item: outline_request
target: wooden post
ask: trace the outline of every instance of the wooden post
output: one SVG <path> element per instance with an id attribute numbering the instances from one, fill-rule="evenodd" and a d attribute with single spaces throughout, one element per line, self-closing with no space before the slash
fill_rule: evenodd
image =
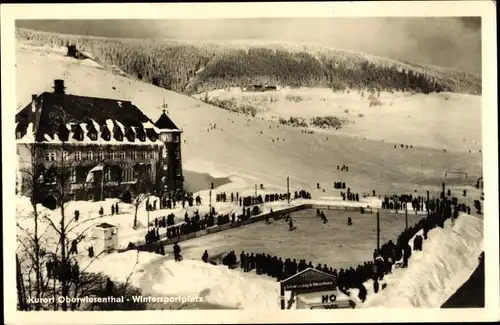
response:
<path id="1" fill-rule="evenodd" d="M 426 208 L 428 217 L 430 215 L 429 206 L 430 200 L 429 193 L 430 195 L 429 190 L 427 190 L 426 195 L 427 195 Z"/>
<path id="2" fill-rule="evenodd" d="M 281 310 L 285 310 L 285 291 L 283 283 L 280 282 L 280 300 Z"/>
<path id="3" fill-rule="evenodd" d="M 405 228 L 407 231 L 408 227 L 408 216 L 407 201 L 405 204 Z"/>
<path id="4" fill-rule="evenodd" d="M 210 189 L 209 194 L 209 215 L 212 216 L 212 192 Z"/>
<path id="5" fill-rule="evenodd" d="M 257 197 L 257 184 L 255 184 L 255 197 Z"/>
<path id="6" fill-rule="evenodd" d="M 104 201 L 104 193 L 103 195 L 104 189 L 104 178 L 105 170 L 106 166 L 104 164 L 101 174 L 101 201 Z"/>
<path id="7" fill-rule="evenodd" d="M 377 220 L 377 251 L 381 250 L 380 249 L 380 219 L 379 212 L 378 210 L 376 214 Z"/>
<path id="8" fill-rule="evenodd" d="M 287 177 L 287 196 L 288 204 L 290 204 L 290 198 L 289 183 L 289 177 Z"/>

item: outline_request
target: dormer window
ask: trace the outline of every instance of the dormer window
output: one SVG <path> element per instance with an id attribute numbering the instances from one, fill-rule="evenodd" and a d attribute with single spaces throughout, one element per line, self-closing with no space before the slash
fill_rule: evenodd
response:
<path id="1" fill-rule="evenodd" d="M 108 141 L 111 139 L 111 134 L 109 130 L 105 125 L 103 128 L 102 126 L 102 129 L 101 136 L 103 140 Z"/>
<path id="2" fill-rule="evenodd" d="M 21 131 L 17 131 L 16 134 L 16 139 L 21 139 L 22 137 L 22 132 Z"/>
<path id="3" fill-rule="evenodd" d="M 125 136 L 129 142 L 134 142 L 135 138 L 135 134 L 131 127 L 129 127 L 127 126 L 125 130 Z"/>
<path id="4" fill-rule="evenodd" d="M 143 128 L 137 127 L 136 128 L 136 135 L 137 139 L 143 142 L 145 141 L 145 135 L 146 137 L 145 130 Z"/>
<path id="5" fill-rule="evenodd" d="M 147 136 L 150 140 L 150 141 L 154 142 L 158 139 L 158 135 L 157 134 L 154 130 L 155 129 L 147 129 L 146 132 L 147 132 Z"/>
<path id="6" fill-rule="evenodd" d="M 69 131 L 65 124 L 61 124 L 59 127 L 59 129 L 58 136 L 61 141 L 68 141 L 69 137 Z"/>
<path id="7" fill-rule="evenodd" d="M 93 141 L 96 141 L 97 139 L 97 132 L 93 130 L 94 131 L 90 131 L 88 134 L 89 138 Z"/>
<path id="8" fill-rule="evenodd" d="M 118 141 L 123 141 L 123 136 L 122 132 L 120 128 L 116 128 L 114 132 L 114 138 Z"/>
<path id="9" fill-rule="evenodd" d="M 73 125 L 72 127 L 73 135 L 73 139 L 77 140 L 78 141 L 83 141 L 83 132 L 82 128 L 78 125 Z"/>

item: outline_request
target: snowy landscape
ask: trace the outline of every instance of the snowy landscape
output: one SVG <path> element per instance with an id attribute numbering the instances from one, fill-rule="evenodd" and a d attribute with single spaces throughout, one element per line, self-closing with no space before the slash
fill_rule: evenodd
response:
<path id="1" fill-rule="evenodd" d="M 143 201 L 124 202 L 119 198 L 107 198 L 101 201 L 72 200 L 53 210 L 35 203 L 30 196 L 18 194 L 16 205 L 18 276 L 26 291 L 37 292 L 36 284 L 44 281 L 42 296 L 48 297 L 59 289 L 57 281 L 47 275 L 44 265 L 50 254 L 60 254 L 61 241 L 78 240 L 78 251 L 69 255 L 85 274 L 85 285 L 75 284 L 75 296 L 108 294 L 110 281 L 117 289 L 112 294 L 172 297 L 181 296 L 202 297 L 204 301 L 195 303 L 98 305 L 95 310 L 138 309 L 235 309 L 280 310 L 280 284 L 275 277 L 240 268 L 240 253 L 266 254 L 327 265 L 337 270 L 366 265 L 371 269 L 378 243 L 397 242 L 402 232 L 408 236 L 411 258 L 392 259 L 390 271 L 377 281 L 377 293 L 372 278 L 342 290 L 356 308 L 441 308 L 469 278 L 478 267 L 483 248 L 482 180 L 481 95 L 474 87 L 479 79 L 471 74 L 430 66 L 411 70 L 453 85 L 455 76 L 473 81 L 463 83 L 476 90 L 461 93 L 452 89 L 424 93 L 413 90 L 348 88 L 340 91 L 322 85 L 297 87 L 283 84 L 268 91 L 252 91 L 244 88 L 262 81 L 234 86 L 213 86 L 214 78 L 204 84 L 199 74 L 211 67 L 200 68 L 189 84 L 199 83 L 204 90 L 186 93 L 161 87 L 135 75 L 104 51 L 115 39 L 75 41 L 87 58 L 76 59 L 67 55 L 67 47 L 57 43 L 80 38 L 20 28 L 16 35 L 16 94 L 18 112 L 28 104 L 32 94 L 51 92 L 54 80 L 64 80 L 67 94 L 130 101 L 154 122 L 165 112 L 182 131 L 182 166 L 185 191 L 200 199 L 201 205 L 185 206 L 179 200 L 173 208 L 147 209 L 147 203 L 163 199 L 150 192 Z M 211 214 L 211 207 L 220 215 L 245 216 L 246 209 L 236 200 L 215 200 L 215 193 L 238 194 L 240 198 L 290 193 L 292 198 L 255 203 L 260 212 L 237 226 L 213 226 L 217 233 L 202 229 L 179 241 L 183 258 L 178 263 L 166 227 L 158 227 L 158 220 L 173 213 L 175 226 L 184 224 L 186 216 Z M 113 225 L 117 242 L 110 252 L 88 254 L 99 239 L 92 235 L 92 228 L 103 223 Z M 331 49 L 350 59 L 350 55 L 378 66 L 413 69 L 397 60 Z M 442 209 L 443 226 L 431 216 L 431 204 L 437 197 L 449 202 L 449 216 Z M 247 47 L 281 48 L 281 43 L 222 42 L 219 49 Z M 422 199 L 418 209 L 396 207 L 397 195 L 411 195 Z M 47 303 L 42 306 L 30 305 L 27 310 L 91 309 L 88 304 L 66 306 Z M 334 116 L 346 122 L 336 127 L 314 125 L 312 118 Z M 156 243 L 144 243 L 149 229 L 157 229 L 161 238 Z M 289 309 L 295 309 L 297 300 L 287 290 L 285 299 Z M 225 265 L 224 259 L 233 250 L 237 257 L 237 265 Z M 246 106 L 255 107 L 254 114 L 231 109 Z M 305 205 L 306 208 L 291 212 L 278 212 Z M 425 237 L 421 250 L 415 246 L 421 236 Z M 285 122 L 293 117 L 308 124 Z M 383 198 L 391 198 L 396 205 L 389 207 Z M 310 193 L 310 197 L 297 197 L 296 192 Z M 201 261 L 206 250 L 211 262 Z M 352 199 L 343 197 L 346 192 L 355 193 Z M 335 188 L 334 182 L 343 182 L 345 187 Z M 197 42 L 199 48 L 215 46 Z M 229 103 L 227 108 L 214 105 L 222 102 Z M 27 137 L 18 140 L 17 145 L 26 143 Z M 425 230 L 427 219 L 433 225 Z M 360 292 L 360 286 L 366 290 L 364 297 Z M 317 217 L 320 209 L 326 217 Z M 92 275 L 100 275 L 92 282 Z"/>

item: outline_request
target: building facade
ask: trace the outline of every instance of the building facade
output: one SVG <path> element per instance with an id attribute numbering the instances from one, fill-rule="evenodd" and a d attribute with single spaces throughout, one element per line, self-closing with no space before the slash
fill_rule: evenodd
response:
<path id="1" fill-rule="evenodd" d="M 105 198 L 119 198 L 128 203 L 139 193 L 148 192 L 161 196 L 171 196 L 183 192 L 183 181 L 181 147 L 181 132 L 164 112 L 156 122 L 151 121 L 139 108 L 129 101 L 79 96 L 66 94 L 63 80 L 56 80 L 53 93 L 45 92 L 39 95 L 32 95 L 32 102 L 16 114 L 16 128 L 17 154 L 19 158 L 17 189 L 18 194 L 34 197 L 36 201 L 52 205 L 60 199 L 69 200 L 101 200 Z"/>

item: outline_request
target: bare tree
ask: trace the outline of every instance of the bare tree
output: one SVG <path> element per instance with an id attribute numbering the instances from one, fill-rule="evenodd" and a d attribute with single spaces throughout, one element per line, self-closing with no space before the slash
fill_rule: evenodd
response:
<path id="1" fill-rule="evenodd" d="M 136 179 L 135 190 L 135 197 L 132 202 L 134 207 L 134 222 L 133 226 L 135 230 L 137 227 L 137 220 L 138 210 L 141 204 L 148 199 L 151 195 L 151 190 L 153 189 L 154 183 L 151 174 L 146 165 L 136 164 L 134 167 L 134 171 Z"/>

